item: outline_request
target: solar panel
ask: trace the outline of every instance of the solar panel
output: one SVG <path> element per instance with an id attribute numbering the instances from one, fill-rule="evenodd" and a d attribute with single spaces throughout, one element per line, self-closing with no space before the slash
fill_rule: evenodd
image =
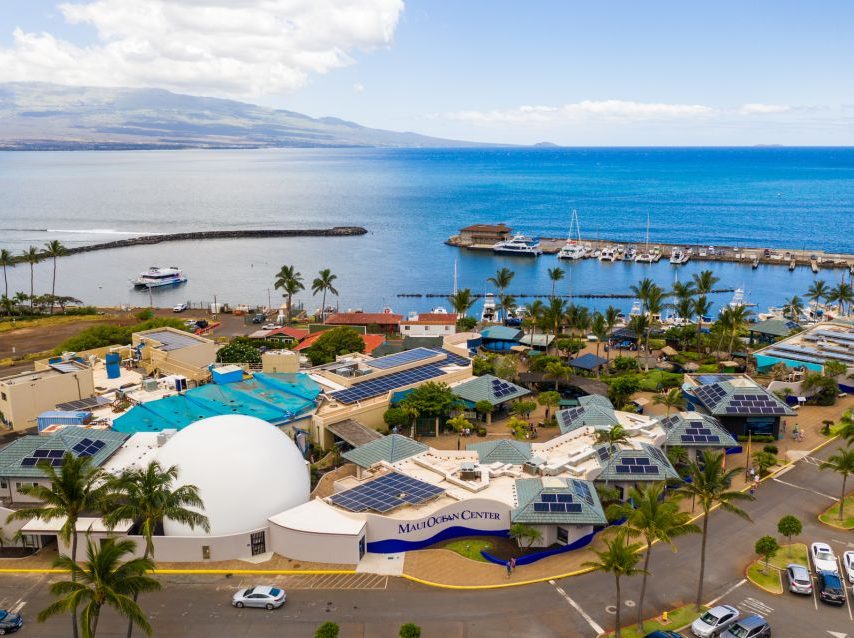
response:
<path id="1" fill-rule="evenodd" d="M 615 468 L 617 473 L 621 474 L 625 474 L 630 473 L 632 468 L 628 466 L 620 465 L 619 465 Z"/>
<path id="2" fill-rule="evenodd" d="M 92 446 L 96 448 L 98 450 L 102 449 L 106 444 L 104 441 L 99 440 L 92 442 Z"/>
<path id="3" fill-rule="evenodd" d="M 382 395 L 402 387 L 441 376 L 445 373 L 441 368 L 446 362 L 438 362 L 419 367 L 390 374 L 374 379 L 364 381 L 360 383 L 356 383 L 348 389 L 333 392 L 329 395 L 341 403 L 349 404 Z"/>
<path id="4" fill-rule="evenodd" d="M 636 464 L 639 465 L 648 465 L 650 464 L 650 460 L 646 458 L 637 458 L 636 460 Z"/>
<path id="5" fill-rule="evenodd" d="M 84 411 L 104 405 L 109 404 L 110 400 L 100 396 L 96 397 L 88 398 L 57 404 L 55 408 L 59 411 Z"/>
<path id="6" fill-rule="evenodd" d="M 626 465 L 634 465 L 636 459 L 633 457 L 627 457 L 622 459 L 622 463 Z"/>
<path id="7" fill-rule="evenodd" d="M 568 494 L 558 494 L 557 497 L 557 501 L 559 502 L 563 502 L 567 503 L 573 501 L 573 499 L 572 495 Z"/>
<path id="8" fill-rule="evenodd" d="M 610 454 L 610 452 L 607 446 L 600 448 L 597 452 L 598 456 L 600 460 L 605 461 L 609 458 Z"/>
<path id="9" fill-rule="evenodd" d="M 565 512 L 567 506 L 563 503 L 550 503 L 549 508 L 551 512 Z"/>
<path id="10" fill-rule="evenodd" d="M 579 504 L 572 503 L 566 505 L 566 511 L 569 513 L 580 513 L 582 510 L 582 506 Z"/>
<path id="11" fill-rule="evenodd" d="M 720 437 L 716 435 L 711 435 L 706 437 L 708 442 L 712 442 L 719 443 L 720 441 Z"/>
<path id="12" fill-rule="evenodd" d="M 40 458 L 44 458 L 48 457 L 50 450 L 42 449 L 36 449 L 32 454 L 33 457 Z"/>
<path id="13" fill-rule="evenodd" d="M 368 366 L 378 369 L 388 369 L 402 365 L 435 357 L 439 354 L 435 351 L 424 348 L 416 348 L 414 349 L 381 357 L 368 362 Z"/>
<path id="14" fill-rule="evenodd" d="M 534 503 L 533 507 L 535 512 L 548 512 L 549 510 L 549 504 L 547 503 Z"/>
<path id="15" fill-rule="evenodd" d="M 544 502 L 557 502 L 557 495 L 555 494 L 542 494 L 541 497 L 541 501 Z"/>
<path id="16" fill-rule="evenodd" d="M 591 492 L 587 484 L 581 481 L 577 480 L 573 480 L 573 484 L 575 491 L 578 496 L 586 501 L 591 505 L 593 505 L 593 500 Z"/>
<path id="17" fill-rule="evenodd" d="M 39 459 L 32 457 L 28 457 L 21 460 L 21 466 L 26 467 L 31 467 L 36 465 L 36 463 L 41 459 Z"/>
<path id="18" fill-rule="evenodd" d="M 52 466 L 55 467 L 61 467 L 63 463 L 63 459 L 59 458 L 61 459 L 53 459 L 50 461 Z"/>
<path id="19" fill-rule="evenodd" d="M 443 493 L 443 489 L 433 485 L 396 472 L 392 472 L 378 478 L 330 497 L 331 501 L 337 505 L 354 512 L 360 512 L 368 510 L 384 513 L 404 504 L 418 504 L 431 499 Z"/>
<path id="20" fill-rule="evenodd" d="M 647 474 L 657 474 L 659 470 L 657 465 L 650 465 L 643 468 Z"/>
<path id="21" fill-rule="evenodd" d="M 64 450 L 50 450 L 47 456 L 50 458 L 62 458 L 64 455 Z"/>

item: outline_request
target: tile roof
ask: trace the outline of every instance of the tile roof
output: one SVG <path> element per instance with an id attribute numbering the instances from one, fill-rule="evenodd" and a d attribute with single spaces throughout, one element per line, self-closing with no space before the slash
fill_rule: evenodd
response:
<path id="1" fill-rule="evenodd" d="M 457 385 L 452 388 L 453 393 L 460 398 L 473 404 L 483 400 L 489 401 L 493 405 L 498 405 L 529 394 L 529 390 L 490 374 L 486 374 Z"/>
<path id="2" fill-rule="evenodd" d="M 713 416 L 728 417 L 751 416 L 794 416 L 795 412 L 786 404 L 774 395 L 745 376 L 735 376 L 725 379 L 721 377 L 715 382 L 695 387 L 690 390 L 702 406 Z"/>
<path id="3" fill-rule="evenodd" d="M 410 438 L 399 434 L 391 434 L 379 439 L 375 440 L 347 452 L 341 455 L 346 459 L 364 468 L 368 468 L 381 461 L 393 463 L 406 459 L 426 451 L 429 447 Z"/>
<path id="4" fill-rule="evenodd" d="M 502 439 L 498 440 L 469 444 L 465 447 L 469 451 L 477 451 L 480 463 L 488 465 L 497 462 L 508 464 L 521 465 L 532 456 L 531 444 L 524 442 L 507 439 Z"/>
<path id="5" fill-rule="evenodd" d="M 802 330 L 801 326 L 793 321 L 772 318 L 750 325 L 749 330 L 751 332 L 768 335 L 776 337 L 783 337 L 787 336 L 794 330 Z"/>
<path id="6" fill-rule="evenodd" d="M 735 439 L 715 417 L 695 412 L 681 412 L 659 420 L 667 435 L 666 445 L 673 446 L 711 448 L 725 448 L 739 445 Z"/>
<path id="7" fill-rule="evenodd" d="M 511 513 L 512 523 L 545 524 L 606 525 L 607 521 L 594 486 L 591 482 L 568 478 L 532 478 L 515 480 L 515 486 L 518 505 Z"/>
<path id="8" fill-rule="evenodd" d="M 399 323 L 402 325 L 455 325 L 457 321 L 457 315 L 453 313 L 423 313 L 414 318 L 404 320 Z"/>
<path id="9" fill-rule="evenodd" d="M 554 340 L 554 335 L 548 335 L 540 333 L 535 334 L 526 334 L 519 339 L 519 342 L 523 345 L 541 347 L 548 347 Z"/>
<path id="10" fill-rule="evenodd" d="M 286 326 L 282 326 L 269 331 L 267 336 L 276 336 L 280 335 L 287 336 L 299 341 L 309 336 L 309 332 L 307 330 Z"/>
<path id="11" fill-rule="evenodd" d="M 481 330 L 481 338 L 488 339 L 510 341 L 518 341 L 524 334 L 521 329 L 498 325 L 496 326 L 491 326 Z"/>
<path id="12" fill-rule="evenodd" d="M 592 427 L 596 429 L 608 429 L 619 423 L 614 409 L 606 398 L 599 397 L 595 400 L 590 400 L 576 407 L 560 410 L 555 415 L 562 434 L 565 434 L 583 427 Z M 592 399 L 597 395 L 590 395 Z"/>
<path id="13" fill-rule="evenodd" d="M 380 335 L 367 334 L 365 335 L 359 335 L 365 344 L 364 353 L 369 354 L 385 342 L 385 335 Z M 314 345 L 314 344 L 324 332 L 318 332 L 309 336 L 292 349 L 296 351 L 302 351 L 307 349 Z"/>
<path id="14" fill-rule="evenodd" d="M 328 325 L 355 325 L 366 326 L 371 324 L 386 325 L 398 325 L 403 318 L 403 315 L 391 313 L 337 313 L 328 317 L 324 323 Z"/>
<path id="15" fill-rule="evenodd" d="M 667 479 L 676 479 L 680 478 L 662 450 L 654 446 L 642 442 L 639 449 L 612 447 L 609 455 L 606 445 L 595 446 L 597 462 L 602 469 L 601 473 L 596 477 L 597 481 L 634 482 L 643 481 L 661 481 Z M 641 472 L 633 471 L 632 466 L 648 468 Z M 629 471 L 617 469 L 621 467 L 630 467 Z M 635 459 L 641 459 L 641 463 L 637 463 Z"/>
<path id="16" fill-rule="evenodd" d="M 569 365 L 575 368 L 586 370 L 593 370 L 607 363 L 608 360 L 591 353 L 587 353 L 570 361 Z"/>
<path id="17" fill-rule="evenodd" d="M 381 434 L 375 430 L 366 426 L 355 419 L 346 419 L 326 426 L 327 431 L 332 433 L 351 445 L 358 447 L 382 438 Z"/>
<path id="18" fill-rule="evenodd" d="M 94 449 L 90 455 L 94 466 L 101 466 L 124 442 L 129 435 L 109 430 L 98 430 L 69 426 L 52 435 L 28 435 L 15 440 L 0 451 L 0 476 L 9 478 L 26 477 L 43 477 L 44 474 L 37 464 L 29 465 L 21 465 L 24 459 L 33 458 L 36 451 L 41 450 L 68 452 L 77 455 L 73 448 L 81 443 L 88 445 L 86 441 L 103 443 L 96 452 Z"/>

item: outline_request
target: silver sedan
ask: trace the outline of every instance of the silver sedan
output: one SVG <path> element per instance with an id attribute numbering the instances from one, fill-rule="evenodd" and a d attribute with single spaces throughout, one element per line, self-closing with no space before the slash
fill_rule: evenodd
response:
<path id="1" fill-rule="evenodd" d="M 232 605 L 239 608 L 248 607 L 254 607 L 265 608 L 269 610 L 281 607 L 286 602 L 286 593 L 283 589 L 271 586 L 257 586 L 240 590 L 234 594 L 232 601 Z"/>

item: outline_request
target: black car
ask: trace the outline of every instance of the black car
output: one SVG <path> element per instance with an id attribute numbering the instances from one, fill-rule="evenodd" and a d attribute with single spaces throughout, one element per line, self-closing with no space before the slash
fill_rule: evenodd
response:
<path id="1" fill-rule="evenodd" d="M 836 573 L 828 571 L 819 571 L 817 575 L 819 594 L 819 599 L 828 604 L 841 605 L 845 604 L 845 596 L 844 587 L 839 577 Z"/>
<path id="2" fill-rule="evenodd" d="M 4 610 L 0 610 L 0 635 L 3 635 L 13 633 L 19 630 L 23 624 L 23 619 L 21 615 Z"/>

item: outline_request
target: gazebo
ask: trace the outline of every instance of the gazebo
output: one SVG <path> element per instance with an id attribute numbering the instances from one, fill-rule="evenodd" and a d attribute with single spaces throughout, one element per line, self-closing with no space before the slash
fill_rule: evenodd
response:
<path id="1" fill-rule="evenodd" d="M 569 365 L 573 368 L 586 371 L 587 372 L 597 372 L 602 366 L 607 365 L 608 360 L 591 353 L 587 353 L 570 361 Z"/>

